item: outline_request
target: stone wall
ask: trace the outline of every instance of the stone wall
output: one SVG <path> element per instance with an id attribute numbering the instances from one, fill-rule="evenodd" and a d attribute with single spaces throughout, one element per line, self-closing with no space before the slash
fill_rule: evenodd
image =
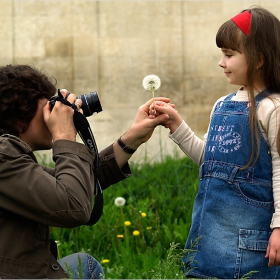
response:
<path id="1" fill-rule="evenodd" d="M 58 1 L 46 0 L 33 1 L 29 0 L 0 1 L 0 64 L 30 64 L 46 71 L 57 79 L 59 88 L 65 88 L 78 95 L 92 91 L 98 92 L 104 111 L 89 118 L 99 149 L 103 148 L 111 143 L 127 130 L 131 123 L 139 106 L 151 98 L 151 94 L 142 88 L 142 79 L 149 74 L 157 74 L 161 79 L 162 85 L 155 95 L 170 97 L 185 120 L 200 137 L 205 133 L 208 125 L 210 111 L 216 99 L 237 89 L 229 84 L 218 66 L 221 53 L 215 44 L 215 35 L 221 24 L 242 10 L 253 5 L 259 5 L 268 9 L 280 18 L 280 1 L 241 1 L 237 0 L 203 1 L 196 0 L 174 1 L 146 1 L 136 0 L 124 1 L 62 0 Z M 159 159 L 162 154 L 169 153 L 173 154 L 177 147 L 168 137 L 168 130 L 158 127 L 150 141 L 142 146 L 134 157 L 135 162 L 141 160 L 145 157 L 152 160 Z"/>

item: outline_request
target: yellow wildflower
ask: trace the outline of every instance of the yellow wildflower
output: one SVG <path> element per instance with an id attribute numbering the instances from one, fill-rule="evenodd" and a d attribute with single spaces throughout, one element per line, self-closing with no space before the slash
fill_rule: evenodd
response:
<path id="1" fill-rule="evenodd" d="M 141 212 L 141 216 L 144 217 L 146 217 L 147 216 L 145 212 Z"/>
<path id="2" fill-rule="evenodd" d="M 150 230 L 153 228 L 149 226 L 145 229 Z"/>
<path id="3" fill-rule="evenodd" d="M 140 232 L 138 230 L 134 230 L 133 233 L 134 236 L 136 236 L 140 235 Z"/>
<path id="4" fill-rule="evenodd" d="M 109 259 L 106 259 L 102 260 L 102 263 L 105 264 L 109 263 Z"/>
<path id="5" fill-rule="evenodd" d="M 119 234 L 118 233 L 117 238 L 122 239 L 124 238 L 124 235 L 123 234 Z"/>
<path id="6" fill-rule="evenodd" d="M 126 226 L 130 226 L 131 224 L 131 222 L 129 221 L 125 221 L 124 224 Z"/>

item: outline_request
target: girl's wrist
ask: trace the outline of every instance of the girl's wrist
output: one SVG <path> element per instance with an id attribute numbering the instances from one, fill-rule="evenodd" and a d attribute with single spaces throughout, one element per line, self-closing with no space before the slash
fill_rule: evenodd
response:
<path id="1" fill-rule="evenodd" d="M 169 127 L 170 131 L 171 134 L 175 133 L 179 126 L 182 124 L 183 120 L 181 119 L 177 121 L 171 123 Z"/>

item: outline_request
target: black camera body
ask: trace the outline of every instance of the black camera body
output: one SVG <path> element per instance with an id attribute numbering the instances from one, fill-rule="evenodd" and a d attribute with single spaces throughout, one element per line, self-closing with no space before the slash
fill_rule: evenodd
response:
<path id="1" fill-rule="evenodd" d="M 84 94 L 76 97 L 76 99 L 80 99 L 82 100 L 82 104 L 81 109 L 83 110 L 83 114 L 86 118 L 87 117 L 91 116 L 94 112 L 98 113 L 102 111 L 102 108 L 97 92 L 90 92 L 90 94 L 88 95 Z M 49 100 L 51 109 L 52 110 L 54 106 L 56 101 L 59 101 L 68 106 L 72 107 L 73 109 L 77 109 L 75 104 L 72 104 L 65 99 L 59 92 L 58 96 L 54 96 Z"/>

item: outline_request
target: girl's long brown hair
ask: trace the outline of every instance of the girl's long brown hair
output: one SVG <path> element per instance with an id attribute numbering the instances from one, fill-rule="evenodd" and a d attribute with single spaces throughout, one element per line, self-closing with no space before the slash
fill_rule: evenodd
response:
<path id="1" fill-rule="evenodd" d="M 280 22 L 272 13 L 261 7 L 255 6 L 246 10 L 251 14 L 250 34 L 248 36 L 243 33 L 232 20 L 229 20 L 222 25 L 218 31 L 216 37 L 216 43 L 219 48 L 225 48 L 234 50 L 240 52 L 244 52 L 248 64 L 247 79 L 247 85 L 249 102 L 251 103 L 250 110 L 250 126 L 252 149 L 251 156 L 248 163 L 243 167 L 244 169 L 255 163 L 259 155 L 260 142 L 257 124 L 255 93 L 255 84 L 258 79 L 262 79 L 262 81 L 269 92 L 280 93 Z M 279 156 L 280 154 L 280 129 L 278 129 L 276 140 L 276 145 Z M 262 68 L 258 68 L 260 61 L 261 58 L 263 62 Z M 275 102 L 277 101 L 270 96 L 270 98 Z M 262 93 L 267 96 L 267 91 Z"/>

